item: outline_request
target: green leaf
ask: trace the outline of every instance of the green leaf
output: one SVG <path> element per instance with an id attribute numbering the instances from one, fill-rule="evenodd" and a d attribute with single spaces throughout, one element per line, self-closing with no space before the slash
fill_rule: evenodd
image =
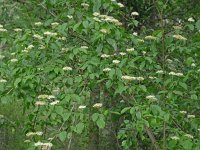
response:
<path id="1" fill-rule="evenodd" d="M 14 85 L 16 88 L 21 81 L 21 79 L 19 78 L 17 78 L 14 83 Z"/>
<path id="2" fill-rule="evenodd" d="M 179 82 L 179 85 L 186 90 L 187 90 L 187 84 L 183 83 L 184 82 Z"/>
<path id="3" fill-rule="evenodd" d="M 85 126 L 84 123 L 78 123 L 76 126 L 76 128 L 75 132 L 78 132 L 76 133 L 81 134 Z"/>
<path id="4" fill-rule="evenodd" d="M 197 30 L 200 30 L 200 20 L 198 20 L 195 25 L 196 25 Z"/>
<path id="5" fill-rule="evenodd" d="M 96 123 L 97 123 L 98 127 L 100 128 L 104 128 L 105 126 L 105 120 L 104 122 L 103 118 L 99 118 Z"/>
<path id="6" fill-rule="evenodd" d="M 58 136 L 61 141 L 64 142 L 67 136 L 67 132 L 66 131 L 62 131 L 61 134 L 60 132 Z"/>
<path id="7" fill-rule="evenodd" d="M 95 122 L 96 122 L 99 116 L 99 114 L 98 113 L 94 113 L 92 116 L 92 120 Z"/>
<path id="8" fill-rule="evenodd" d="M 127 108 L 123 108 L 121 111 L 121 114 L 123 114 L 128 111 L 131 107 L 125 107 Z"/>
<path id="9" fill-rule="evenodd" d="M 107 41 L 114 49 L 115 50 L 117 50 L 117 45 L 115 40 L 110 38 L 108 38 Z"/>
<path id="10" fill-rule="evenodd" d="M 62 116 L 63 112 L 63 110 L 64 110 L 62 106 L 59 106 L 55 107 L 55 109 L 56 113 Z"/>

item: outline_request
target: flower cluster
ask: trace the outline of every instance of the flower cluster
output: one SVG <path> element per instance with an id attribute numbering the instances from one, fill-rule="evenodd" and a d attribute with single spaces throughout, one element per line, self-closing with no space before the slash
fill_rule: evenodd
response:
<path id="1" fill-rule="evenodd" d="M 132 52 L 136 49 L 132 48 L 129 48 L 125 50 L 128 52 Z"/>
<path id="2" fill-rule="evenodd" d="M 17 28 L 13 30 L 16 32 L 21 32 L 23 30 L 19 28 Z"/>
<path id="3" fill-rule="evenodd" d="M 111 68 L 105 68 L 104 67 L 103 72 L 107 72 L 111 71 Z"/>
<path id="4" fill-rule="evenodd" d="M 43 134 L 43 132 L 38 132 L 40 131 L 36 132 L 29 132 L 25 135 L 28 137 L 37 135 L 38 136 L 42 136 Z"/>
<path id="5" fill-rule="evenodd" d="M 126 75 L 121 77 L 123 80 L 127 80 L 131 81 L 135 80 L 139 81 L 143 81 L 145 79 L 142 77 L 135 77 Z"/>
<path id="6" fill-rule="evenodd" d="M 71 71 L 73 69 L 71 67 L 67 66 L 63 67 L 63 70 L 66 71 Z"/>
<path id="7" fill-rule="evenodd" d="M 7 81 L 8 80 L 2 79 L 0 79 L 0 83 L 6 83 Z"/>
<path id="8" fill-rule="evenodd" d="M 54 145 L 51 143 L 43 143 L 39 141 L 33 145 L 37 147 L 39 146 L 43 146 L 42 147 L 44 146 L 51 147 Z"/>
<path id="9" fill-rule="evenodd" d="M 48 31 L 43 33 L 45 34 L 43 35 L 50 36 L 56 36 L 58 34 L 54 32 L 50 32 Z"/>
<path id="10" fill-rule="evenodd" d="M 150 96 L 146 96 L 146 100 L 147 99 L 153 102 L 158 100 L 157 99 L 154 95 L 148 95 Z"/>
<path id="11" fill-rule="evenodd" d="M 145 39 L 148 40 L 156 40 L 157 38 L 157 37 L 149 35 L 150 36 L 146 36 Z"/>
<path id="12" fill-rule="evenodd" d="M 173 35 L 173 38 L 180 40 L 186 41 L 188 39 L 186 38 L 181 35 L 176 34 L 178 35 Z"/>
<path id="13" fill-rule="evenodd" d="M 95 108 L 100 108 L 104 105 L 101 103 L 97 103 L 92 106 Z"/>
<path id="14" fill-rule="evenodd" d="M 121 26 L 122 24 L 120 21 L 111 16 L 106 15 L 102 15 L 100 14 L 95 12 L 95 13 L 92 14 L 96 17 L 92 18 L 96 21 L 100 22 L 105 21 L 105 22 L 114 23 L 116 25 Z"/>
<path id="15" fill-rule="evenodd" d="M 119 64 L 121 62 L 118 60 L 113 60 L 112 62 L 115 64 Z"/>
<path id="16" fill-rule="evenodd" d="M 35 22 L 35 26 L 40 26 L 44 24 L 41 22 Z"/>
<path id="17" fill-rule="evenodd" d="M 0 32 L 7 32 L 7 29 L 4 29 L 3 25 L 0 24 Z"/>
<path id="18" fill-rule="evenodd" d="M 170 72 L 169 75 L 176 76 L 180 76 L 178 77 L 183 76 L 183 73 L 180 73 Z"/>
<path id="19" fill-rule="evenodd" d="M 42 40 L 44 38 L 38 34 L 34 34 L 33 37 L 37 39 Z"/>

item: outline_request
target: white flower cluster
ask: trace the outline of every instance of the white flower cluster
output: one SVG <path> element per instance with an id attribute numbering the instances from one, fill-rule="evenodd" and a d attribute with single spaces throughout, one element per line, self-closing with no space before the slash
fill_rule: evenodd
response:
<path id="1" fill-rule="evenodd" d="M 9 60 L 12 62 L 18 62 L 18 59 L 14 59 L 16 58 Z"/>
<path id="2" fill-rule="evenodd" d="M 71 15 L 67 15 L 67 18 L 72 19 L 73 19 L 73 16 Z"/>
<path id="3" fill-rule="evenodd" d="M 180 138 L 176 136 L 172 136 L 171 139 L 175 140 L 179 140 Z"/>
<path id="4" fill-rule="evenodd" d="M 183 73 L 180 73 L 170 72 L 169 75 L 176 76 L 180 76 L 178 77 L 183 76 Z"/>
<path id="5" fill-rule="evenodd" d="M 3 25 L 0 24 L 0 32 L 7 32 L 7 29 L 4 29 Z"/>
<path id="6" fill-rule="evenodd" d="M 137 12 L 133 12 L 132 11 L 131 16 L 138 16 L 140 14 Z"/>
<path id="7" fill-rule="evenodd" d="M 52 147 L 54 145 L 51 143 L 43 143 L 39 141 L 33 145 L 37 147 L 40 146 L 41 146 L 44 147 L 42 146 L 48 147 Z"/>
<path id="8" fill-rule="evenodd" d="M 115 64 L 119 64 L 121 62 L 118 60 L 113 60 L 112 62 Z"/>
<path id="9" fill-rule="evenodd" d="M 121 3 L 117 3 L 117 5 L 121 8 L 123 8 L 125 6 Z"/>
<path id="10" fill-rule="evenodd" d="M 183 136 L 193 139 L 194 137 L 190 134 L 186 134 Z"/>
<path id="11" fill-rule="evenodd" d="M 54 22 L 52 23 L 51 24 L 51 25 L 53 28 L 59 25 L 59 23 L 58 22 Z"/>
<path id="12" fill-rule="evenodd" d="M 187 21 L 191 22 L 195 22 L 195 20 L 191 17 L 187 19 L 189 20 Z"/>
<path id="13" fill-rule="evenodd" d="M 86 9 L 88 9 L 89 5 L 90 4 L 85 3 L 81 3 L 81 6 L 85 8 Z"/>
<path id="14" fill-rule="evenodd" d="M 181 30 L 182 28 L 182 26 L 178 25 L 180 26 L 174 26 L 172 27 L 176 30 Z"/>
<path id="15" fill-rule="evenodd" d="M 132 52 L 136 49 L 132 48 L 129 48 L 125 50 L 128 52 Z"/>
<path id="16" fill-rule="evenodd" d="M 42 136 L 43 134 L 43 132 L 38 132 L 40 131 L 36 132 L 29 132 L 25 135 L 28 137 L 37 135 L 38 136 Z"/>
<path id="17" fill-rule="evenodd" d="M 97 103 L 92 106 L 95 108 L 100 108 L 104 105 L 101 103 Z"/>
<path id="18" fill-rule="evenodd" d="M 164 74 L 164 71 L 163 70 L 159 70 L 155 72 L 158 74 Z"/>
<path id="19" fill-rule="evenodd" d="M 42 40 L 44 38 L 38 34 L 34 34 L 33 37 L 37 39 Z"/>
<path id="20" fill-rule="evenodd" d="M 101 57 L 102 58 L 109 58 L 111 55 L 106 54 L 102 54 Z"/>
<path id="21" fill-rule="evenodd" d="M 150 100 L 152 102 L 157 101 L 157 98 L 153 95 L 148 95 L 150 96 L 146 96 L 146 99 Z"/>
<path id="22" fill-rule="evenodd" d="M 157 37 L 149 35 L 150 36 L 146 36 L 145 39 L 148 40 L 156 40 L 157 38 Z"/>
<path id="23" fill-rule="evenodd" d="M 16 32 L 21 32 L 23 30 L 19 28 L 17 28 L 13 30 Z"/>
<path id="24" fill-rule="evenodd" d="M 81 105 L 77 108 L 81 109 L 85 109 L 87 107 L 85 105 Z"/>
<path id="25" fill-rule="evenodd" d="M 35 104 L 37 106 L 42 106 L 46 105 L 46 102 L 44 101 L 36 101 Z"/>
<path id="26" fill-rule="evenodd" d="M 126 55 L 126 53 L 122 52 L 118 53 L 122 56 Z"/>
<path id="27" fill-rule="evenodd" d="M 105 68 L 104 67 L 103 72 L 107 72 L 111 71 L 111 68 Z"/>
<path id="28" fill-rule="evenodd" d="M 195 118 L 195 115 L 187 115 L 187 118 Z"/>
<path id="29" fill-rule="evenodd" d="M 180 40 L 186 41 L 188 39 L 186 38 L 181 35 L 176 34 L 178 35 L 173 35 L 173 38 Z"/>
<path id="30" fill-rule="evenodd" d="M 51 101 L 50 105 L 55 105 L 59 103 L 61 101 L 56 100 L 52 102 Z"/>
<path id="31" fill-rule="evenodd" d="M 57 33 L 53 32 L 52 32 L 46 31 L 48 32 L 44 32 L 44 35 L 49 36 L 57 36 Z"/>
<path id="32" fill-rule="evenodd" d="M 7 81 L 8 80 L 2 79 L 0 79 L 0 83 L 6 83 Z"/>
<path id="33" fill-rule="evenodd" d="M 186 112 L 188 111 L 179 111 L 179 113 L 184 114 L 188 113 Z"/>
<path id="34" fill-rule="evenodd" d="M 123 80 L 127 80 L 131 81 L 135 80 L 139 81 L 143 81 L 145 79 L 142 77 L 135 77 L 126 75 L 121 77 Z"/>
<path id="35" fill-rule="evenodd" d="M 151 76 L 149 76 L 149 79 L 157 79 L 157 77 Z"/>
<path id="36" fill-rule="evenodd" d="M 106 34 L 110 32 L 106 29 L 102 29 L 99 31 L 105 34 Z"/>
<path id="37" fill-rule="evenodd" d="M 35 26 L 40 26 L 44 24 L 41 22 L 35 22 Z"/>
<path id="38" fill-rule="evenodd" d="M 67 66 L 63 67 L 63 70 L 66 71 L 71 71 L 73 69 L 71 67 Z"/>
<path id="39" fill-rule="evenodd" d="M 81 46 L 82 49 L 88 49 L 88 46 Z"/>
<path id="40" fill-rule="evenodd" d="M 106 21 L 104 22 L 114 23 L 116 25 L 121 26 L 122 24 L 120 21 L 111 16 L 105 15 L 100 15 L 100 14 L 96 12 L 92 14 L 95 16 L 93 19 L 98 22 L 99 22 Z"/>

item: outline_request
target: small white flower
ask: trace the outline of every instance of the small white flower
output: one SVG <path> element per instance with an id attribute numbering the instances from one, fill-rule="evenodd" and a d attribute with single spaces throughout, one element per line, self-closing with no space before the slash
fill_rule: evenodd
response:
<path id="1" fill-rule="evenodd" d="M 59 103 L 61 101 L 56 100 L 52 102 L 51 101 L 50 105 L 55 105 Z"/>
<path id="2" fill-rule="evenodd" d="M 44 32 L 44 35 L 49 36 L 56 36 L 57 34 L 57 33 L 46 31 L 48 32 Z"/>
<path id="3" fill-rule="evenodd" d="M 187 118 L 195 118 L 195 115 L 187 115 Z"/>
<path id="4" fill-rule="evenodd" d="M 123 8 L 125 6 L 121 3 L 117 3 L 117 5 L 121 8 Z"/>
<path id="5" fill-rule="evenodd" d="M 33 45 L 29 45 L 26 49 L 30 50 L 31 49 L 35 47 Z"/>
<path id="6" fill-rule="evenodd" d="M 13 30 L 16 32 L 21 32 L 23 30 L 19 28 L 17 28 Z"/>
<path id="7" fill-rule="evenodd" d="M 72 69 L 72 68 L 67 66 L 62 68 L 64 69 L 62 70 L 67 71 L 71 71 Z"/>
<path id="8" fill-rule="evenodd" d="M 30 143 L 32 141 L 28 140 L 24 140 L 24 143 Z"/>
<path id="9" fill-rule="evenodd" d="M 0 28 L 3 28 L 3 25 L 0 24 Z"/>
<path id="10" fill-rule="evenodd" d="M 101 58 L 109 58 L 110 56 L 111 55 L 103 54 L 102 53 Z"/>
<path id="11" fill-rule="evenodd" d="M 33 145 L 37 147 L 40 146 L 44 146 L 49 148 L 53 146 L 53 144 L 51 143 L 43 143 L 39 141 Z"/>
<path id="12" fill-rule="evenodd" d="M 44 23 L 40 22 L 36 22 L 35 24 L 36 26 L 40 26 Z"/>
<path id="13" fill-rule="evenodd" d="M 183 76 L 183 73 L 180 73 L 170 72 L 169 75 L 177 76 L 181 77 L 179 76 Z"/>
<path id="14" fill-rule="evenodd" d="M 93 16 L 99 16 L 101 14 L 97 12 L 95 12 L 94 11 Z"/>
<path id="15" fill-rule="evenodd" d="M 54 95 L 50 95 L 49 94 L 48 99 L 55 99 L 55 96 Z"/>
<path id="16" fill-rule="evenodd" d="M 71 15 L 67 15 L 67 18 L 72 19 L 74 17 Z"/>
<path id="17" fill-rule="evenodd" d="M 107 72 L 111 71 L 111 68 L 107 68 L 103 69 L 103 72 Z"/>
<path id="18" fill-rule="evenodd" d="M 186 111 L 178 111 L 182 114 L 186 114 L 188 112 Z"/>
<path id="19" fill-rule="evenodd" d="M 132 48 L 129 48 L 125 50 L 128 52 L 132 52 L 136 49 Z"/>
<path id="20" fill-rule="evenodd" d="M 122 56 L 126 55 L 126 53 L 122 52 L 118 53 Z"/>
<path id="21" fill-rule="evenodd" d="M 2 79 L 0 79 L 0 83 L 6 83 L 7 81 L 8 80 Z"/>
<path id="22" fill-rule="evenodd" d="M 131 16 L 138 16 L 140 14 L 137 12 L 133 12 L 132 11 Z"/>
<path id="23" fill-rule="evenodd" d="M 38 99 L 48 99 L 49 95 L 43 94 L 44 95 L 40 95 L 39 94 Z"/>
<path id="24" fill-rule="evenodd" d="M 80 109 L 85 109 L 87 107 L 85 105 L 81 105 L 77 108 Z"/>
<path id="25" fill-rule="evenodd" d="M 155 72 L 158 74 L 163 74 L 165 72 L 163 70 L 159 70 Z"/>
<path id="26" fill-rule="evenodd" d="M 95 108 L 99 108 L 103 106 L 103 104 L 101 103 L 97 103 L 92 106 Z"/>
<path id="27" fill-rule="evenodd" d="M 12 59 L 9 61 L 14 62 L 18 62 L 18 59 Z"/>
<path id="28" fill-rule="evenodd" d="M 99 18 L 95 17 L 93 17 L 94 20 L 98 22 L 102 22 Z"/>
<path id="29" fill-rule="evenodd" d="M 186 134 L 183 136 L 193 139 L 194 137 L 190 134 Z"/>
<path id="30" fill-rule="evenodd" d="M 85 3 L 81 3 L 81 7 L 82 6 L 86 9 L 88 9 L 89 5 L 90 4 Z"/>
<path id="31" fill-rule="evenodd" d="M 25 49 L 26 50 L 22 50 L 23 53 L 28 53 L 29 51 Z"/>
<path id="32" fill-rule="evenodd" d="M 191 64 L 192 67 L 196 67 L 196 64 L 194 63 Z"/>
<path id="33" fill-rule="evenodd" d="M 62 48 L 61 50 L 65 52 L 69 51 L 69 48 Z"/>
<path id="34" fill-rule="evenodd" d="M 191 22 L 195 22 L 195 20 L 191 17 L 187 19 L 189 20 L 187 21 Z"/>
<path id="35" fill-rule="evenodd" d="M 134 37 L 135 36 L 138 36 L 138 33 L 137 32 L 133 32 Z"/>
<path id="36" fill-rule="evenodd" d="M 157 77 L 149 76 L 149 79 L 157 79 Z"/>
<path id="37" fill-rule="evenodd" d="M 46 105 L 46 102 L 42 101 L 36 101 L 35 104 L 37 106 L 41 106 Z"/>
<path id="38" fill-rule="evenodd" d="M 55 27 L 59 25 L 59 23 L 58 22 L 54 22 L 50 24 L 52 25 L 50 26 Z"/>
<path id="39" fill-rule="evenodd" d="M 147 99 L 153 102 L 158 100 L 157 99 L 154 95 L 148 95 L 150 96 L 146 96 L 146 100 Z"/>
<path id="40" fill-rule="evenodd" d="M 112 62 L 115 64 L 119 64 L 121 62 L 118 60 L 113 60 Z"/>
<path id="41" fill-rule="evenodd" d="M 186 38 L 181 35 L 173 35 L 173 38 L 180 40 L 186 41 L 188 39 Z"/>
<path id="42" fill-rule="evenodd" d="M 145 39 L 148 40 L 156 40 L 158 38 L 150 35 L 148 36 L 146 36 Z"/>
<path id="43" fill-rule="evenodd" d="M 180 138 L 176 136 L 172 136 L 171 139 L 175 140 L 179 140 Z"/>
<path id="44" fill-rule="evenodd" d="M 0 32 L 7 32 L 7 29 L 1 28 L 0 27 Z"/>
<path id="45" fill-rule="evenodd" d="M 110 32 L 106 29 L 102 29 L 99 31 L 106 34 L 107 33 L 108 33 Z"/>
<path id="46" fill-rule="evenodd" d="M 17 53 L 11 53 L 12 56 L 16 54 Z"/>
<path id="47" fill-rule="evenodd" d="M 82 49 L 88 49 L 88 46 L 81 46 Z"/>
<path id="48" fill-rule="evenodd" d="M 43 37 L 37 34 L 34 34 L 33 37 L 40 40 L 44 38 Z"/>
<path id="49" fill-rule="evenodd" d="M 42 136 L 43 134 L 44 133 L 39 131 L 37 132 L 29 132 L 25 135 L 28 137 L 38 135 L 38 136 Z"/>

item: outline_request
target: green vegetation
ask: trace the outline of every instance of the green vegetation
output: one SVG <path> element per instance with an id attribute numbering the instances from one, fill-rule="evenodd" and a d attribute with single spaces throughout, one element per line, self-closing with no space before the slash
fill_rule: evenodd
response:
<path id="1" fill-rule="evenodd" d="M 0 136 L 0 150 L 114 150 L 200 150 L 200 144 L 200 37 L 200 0 L 125 0 L 121 1 L 113 0 L 15 0 L 0 0 Z"/>

